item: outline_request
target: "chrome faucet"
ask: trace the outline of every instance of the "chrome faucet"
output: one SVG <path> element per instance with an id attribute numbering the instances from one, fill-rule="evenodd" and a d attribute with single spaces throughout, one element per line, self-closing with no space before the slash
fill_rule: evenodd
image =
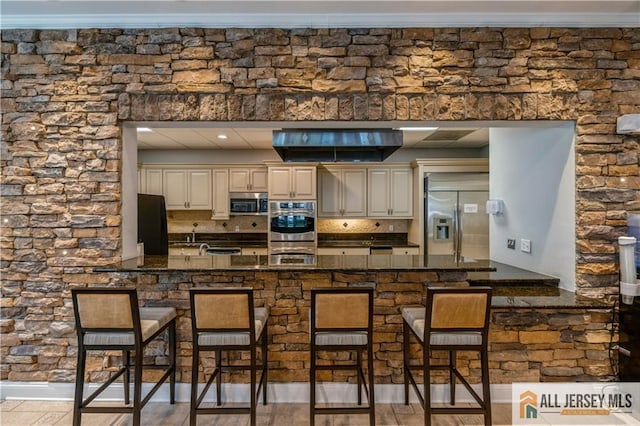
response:
<path id="1" fill-rule="evenodd" d="M 195 243 L 196 241 L 196 228 L 198 225 L 197 223 L 193 223 L 193 227 L 191 233 L 192 235 L 191 242 Z"/>
<path id="2" fill-rule="evenodd" d="M 198 252 L 199 256 L 203 256 L 205 251 L 209 249 L 211 247 L 206 243 L 204 243 L 200 245 L 199 250 Z"/>

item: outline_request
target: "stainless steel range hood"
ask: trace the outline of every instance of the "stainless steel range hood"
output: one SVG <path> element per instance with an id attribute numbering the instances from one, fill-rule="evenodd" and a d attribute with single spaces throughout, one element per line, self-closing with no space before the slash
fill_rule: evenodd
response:
<path id="1" fill-rule="evenodd" d="M 402 132 L 398 130 L 384 129 L 287 129 L 273 131 L 273 147 L 285 162 L 362 162 L 374 161 L 381 162 L 402 146 Z"/>

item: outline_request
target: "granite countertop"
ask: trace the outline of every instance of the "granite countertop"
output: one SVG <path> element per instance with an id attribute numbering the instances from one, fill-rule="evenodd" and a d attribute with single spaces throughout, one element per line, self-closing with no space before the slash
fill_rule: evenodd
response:
<path id="1" fill-rule="evenodd" d="M 94 268 L 95 272 L 147 272 L 180 271 L 252 271 L 259 270 L 263 271 L 276 270 L 306 271 L 341 270 L 374 271 L 489 271 L 494 268 L 486 261 L 480 261 L 456 263 L 451 256 L 433 256 L 426 259 L 421 255 L 408 256 L 404 255 L 378 255 L 374 256 L 364 255 L 343 256 L 339 255 L 318 255 L 312 257 L 314 263 L 310 264 L 289 263 L 283 264 L 275 264 L 276 257 L 270 256 L 218 255 L 196 256 L 175 255 L 167 256 L 155 256 L 145 255 L 143 265 L 138 265 L 137 258 L 126 260 L 116 265 Z"/>

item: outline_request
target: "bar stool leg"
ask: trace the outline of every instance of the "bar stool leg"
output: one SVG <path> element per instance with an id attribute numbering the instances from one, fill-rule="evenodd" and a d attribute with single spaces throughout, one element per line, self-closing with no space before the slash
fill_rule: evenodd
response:
<path id="1" fill-rule="evenodd" d="M 80 426 L 81 422 L 81 409 L 83 402 L 84 375 L 85 373 L 86 351 L 80 347 L 78 350 L 78 354 L 77 369 L 74 404 L 73 419 L 73 426 Z"/>
<path id="2" fill-rule="evenodd" d="M 311 346 L 310 355 L 311 360 L 310 367 L 310 426 L 314 426 L 315 422 L 315 415 L 316 393 L 316 363 L 315 356 L 314 345 L 312 342 Z"/>
<path id="3" fill-rule="evenodd" d="M 133 426 L 139 426 L 141 422 L 141 404 L 142 382 L 143 354 L 142 348 L 140 351 L 136 351 L 135 355 L 134 368 L 134 388 L 133 405 Z"/>
<path id="4" fill-rule="evenodd" d="M 369 384 L 369 398 L 370 412 L 369 416 L 370 420 L 370 426 L 375 426 L 375 404 L 374 381 L 373 358 L 373 352 L 372 345 L 370 342 L 369 344 L 367 356 L 367 364 Z"/>
<path id="5" fill-rule="evenodd" d="M 221 382 L 222 374 L 222 351 L 217 349 L 216 354 L 216 365 L 218 373 L 216 380 L 217 405 L 221 407 L 221 386 L 222 380 Z M 215 371 L 214 369 L 214 373 L 215 375 Z"/>
<path id="6" fill-rule="evenodd" d="M 358 400 L 358 405 L 362 405 L 362 377 L 363 373 L 362 362 L 362 352 L 359 350 L 356 351 L 357 355 L 357 378 L 358 394 L 357 392 Z"/>
<path id="7" fill-rule="evenodd" d="M 455 405 L 455 398 L 456 378 L 454 372 L 456 365 L 456 351 L 449 351 L 449 369 L 450 397 L 450 401 L 451 405 Z"/>
<path id="8" fill-rule="evenodd" d="M 409 328 L 407 323 L 403 320 L 403 367 L 404 383 L 404 401 L 405 405 L 409 405 L 409 374 L 408 370 L 409 354 L 410 340 L 409 342 L 410 337 Z"/>
<path id="9" fill-rule="evenodd" d="M 265 326 L 263 333 L 262 357 L 263 367 L 262 374 L 264 378 L 262 379 L 263 385 L 262 389 L 263 395 L 263 405 L 267 405 L 267 395 L 268 373 L 268 360 L 267 356 L 268 342 L 267 327 Z"/>
<path id="10" fill-rule="evenodd" d="M 196 415 L 198 395 L 198 381 L 199 359 L 199 353 L 197 344 L 193 344 L 192 361 L 192 368 L 191 387 L 190 410 L 190 426 L 196 426 Z M 198 338 L 194 336 L 194 339 Z"/>
<path id="11" fill-rule="evenodd" d="M 490 388 L 490 381 L 488 359 L 488 354 L 487 350 L 483 350 L 480 354 L 481 359 L 483 391 L 483 399 L 485 414 L 485 425 L 490 426 L 492 423 L 491 407 Z"/>
<path id="12" fill-rule="evenodd" d="M 423 372 L 424 400 L 423 404 L 424 408 L 424 425 L 429 426 L 431 423 L 431 406 L 430 383 L 430 366 L 429 362 L 430 358 L 430 352 L 427 347 L 423 347 Z"/>
<path id="13" fill-rule="evenodd" d="M 123 350 L 123 366 L 125 370 L 123 378 L 124 396 L 124 401 L 127 406 L 130 402 L 130 366 L 131 368 L 130 359 L 130 351 L 126 350 Z"/>
<path id="14" fill-rule="evenodd" d="M 256 426 L 256 408 L 257 404 L 256 385 L 256 348 L 252 344 L 250 352 L 250 391 L 251 395 L 250 404 L 250 422 L 251 426 Z"/>
<path id="15" fill-rule="evenodd" d="M 168 333 L 169 341 L 169 362 L 171 370 L 170 377 L 170 404 L 174 404 L 175 402 L 176 371 L 176 335 L 175 320 L 169 327 Z"/>

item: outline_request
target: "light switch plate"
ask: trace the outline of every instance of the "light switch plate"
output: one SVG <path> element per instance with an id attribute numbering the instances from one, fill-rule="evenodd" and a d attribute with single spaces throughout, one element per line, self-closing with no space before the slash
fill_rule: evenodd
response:
<path id="1" fill-rule="evenodd" d="M 527 239 L 521 239 L 521 247 L 520 247 L 522 252 L 529 253 L 531 252 L 531 240 Z"/>

